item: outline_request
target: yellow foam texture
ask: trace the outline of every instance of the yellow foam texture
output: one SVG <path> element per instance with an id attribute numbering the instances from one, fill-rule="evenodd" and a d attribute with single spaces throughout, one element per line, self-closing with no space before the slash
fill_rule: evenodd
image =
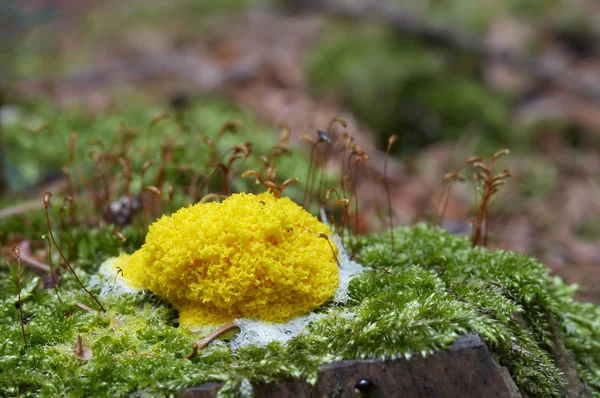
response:
<path id="1" fill-rule="evenodd" d="M 135 286 L 147 289 L 171 302 L 180 311 L 180 326 L 193 327 L 223 323 L 238 318 L 252 318 L 275 322 L 283 322 L 319 307 L 333 296 L 338 285 L 338 268 L 331 248 L 326 240 L 317 236 L 319 233 L 330 234 L 329 228 L 288 198 L 276 198 L 270 193 L 257 194 L 233 194 L 221 203 L 197 204 L 180 210 L 171 216 L 164 216 L 151 225 L 144 245 L 131 255 L 120 255 L 115 266 L 122 267 L 124 277 Z M 332 243 L 336 256 L 338 248 Z"/>

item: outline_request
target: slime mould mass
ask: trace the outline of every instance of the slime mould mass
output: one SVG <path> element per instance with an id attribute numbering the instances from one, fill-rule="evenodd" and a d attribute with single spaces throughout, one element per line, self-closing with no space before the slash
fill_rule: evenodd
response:
<path id="1" fill-rule="evenodd" d="M 268 192 L 261 194 L 234 194 L 221 203 L 197 204 L 180 210 L 171 216 L 164 216 L 150 226 L 145 244 L 131 255 L 120 255 L 115 265 L 121 267 L 128 282 L 139 288 L 144 288 L 171 302 L 180 311 L 180 324 L 186 328 L 227 322 L 240 317 L 261 319 L 266 321 L 281 322 L 313 310 L 332 298 L 338 286 L 338 270 L 332 247 L 336 255 L 338 248 L 317 235 L 330 233 L 329 228 L 288 198 L 276 198 Z"/>

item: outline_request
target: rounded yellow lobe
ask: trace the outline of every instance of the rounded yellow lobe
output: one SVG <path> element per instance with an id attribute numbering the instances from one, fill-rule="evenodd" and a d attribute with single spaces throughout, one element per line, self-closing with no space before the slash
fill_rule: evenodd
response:
<path id="1" fill-rule="evenodd" d="M 277 322 L 282 322 L 315 309 L 330 299 L 338 287 L 338 268 L 328 240 L 319 238 L 318 234 L 330 234 L 329 228 L 288 198 L 277 199 L 270 193 L 257 194 L 234 194 L 221 203 L 197 204 L 180 210 L 171 216 L 164 216 L 151 225 L 144 246 L 131 255 L 121 255 L 116 266 L 122 267 L 124 277 L 138 287 L 147 289 L 171 302 L 180 312 L 180 325 L 188 327 L 222 323 L 241 317 Z"/>

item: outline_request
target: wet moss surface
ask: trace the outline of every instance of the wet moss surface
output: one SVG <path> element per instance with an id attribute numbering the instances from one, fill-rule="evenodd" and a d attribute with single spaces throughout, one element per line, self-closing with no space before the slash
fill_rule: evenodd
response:
<path id="1" fill-rule="evenodd" d="M 315 382 L 319 366 L 347 359 L 410 357 L 415 354 L 424 355 L 448 347 L 457 336 L 469 332 L 480 332 L 498 362 L 507 368 L 521 390 L 529 396 L 558 396 L 565 383 L 551 355 L 552 324 L 557 325 L 556 331 L 574 360 L 578 371 L 598 397 L 600 390 L 600 309 L 594 305 L 576 302 L 571 299 L 575 289 L 550 276 L 544 266 L 533 259 L 509 252 L 470 247 L 468 240 L 423 224 L 396 229 L 395 252 L 391 253 L 388 234 L 361 237 L 356 247 L 355 258 L 369 269 L 350 283 L 350 302 L 344 305 L 327 304 L 317 311 L 324 315 L 308 327 L 307 332 L 286 344 L 272 343 L 265 347 L 247 346 L 234 350 L 222 343 L 214 343 L 191 359 L 182 359 L 203 336 L 178 327 L 178 314 L 169 304 L 147 292 L 121 297 L 108 294 L 103 300 L 107 313 L 86 312 L 75 304 L 95 305 L 78 287 L 74 278 L 65 273 L 60 286 L 62 305 L 58 302 L 53 290 L 44 290 L 40 279 L 29 275 L 24 278 L 22 296 L 29 345 L 23 346 L 17 304 L 16 264 L 0 267 L 0 394 L 7 396 L 104 395 L 108 396 L 163 395 L 207 381 L 225 381 L 222 396 L 235 396 L 247 382 L 266 382 L 294 376 Z M 82 257 L 73 263 L 86 284 L 104 257 L 112 256 L 119 248 L 113 243 L 105 243 L 86 256 L 86 242 L 100 232 L 74 231 L 70 238 Z M 78 359 L 72 349 L 79 333 L 94 355 L 90 361 Z"/>

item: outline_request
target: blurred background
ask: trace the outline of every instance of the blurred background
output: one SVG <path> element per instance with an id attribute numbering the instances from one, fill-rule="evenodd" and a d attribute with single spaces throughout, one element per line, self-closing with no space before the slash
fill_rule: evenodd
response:
<path id="1" fill-rule="evenodd" d="M 245 136 L 257 141 L 277 139 L 279 123 L 289 124 L 295 153 L 306 160 L 312 148 L 299 137 L 328 129 L 331 118 L 342 117 L 349 123 L 346 130 L 371 157 L 369 167 L 381 177 L 389 136 L 398 135 L 387 170 L 395 225 L 435 219 L 441 198 L 436 188 L 446 173 L 454 171 L 471 155 L 488 157 L 501 148 L 511 149 L 497 169 L 508 168 L 512 174 L 493 204 L 490 216 L 490 246 L 513 250 L 536 257 L 569 282 L 580 283 L 579 299 L 600 303 L 600 59 L 600 3 L 593 0 L 219 0 L 134 0 L 125 2 L 113 0 L 0 0 L 0 210 L 0 220 L 28 213 L 26 204 L 51 187 L 59 192 L 68 176 L 60 169 L 69 161 L 69 140 L 77 130 L 77 156 L 85 159 L 97 140 L 111 140 L 120 123 L 143 126 L 164 111 L 200 129 L 215 129 L 230 118 L 244 120 Z M 474 210 L 473 185 L 454 183 L 441 226 L 455 233 L 469 233 Z M 378 231 L 385 225 L 366 200 L 360 212 L 362 233 Z M 358 191 L 382 193 L 378 179 L 362 178 Z M 304 177 L 307 172 L 291 163 L 279 173 L 284 177 Z M 204 150 L 191 138 L 183 143 L 186 153 Z M 335 155 L 327 168 L 339 170 Z M 166 127 L 159 134 L 175 134 Z"/>

